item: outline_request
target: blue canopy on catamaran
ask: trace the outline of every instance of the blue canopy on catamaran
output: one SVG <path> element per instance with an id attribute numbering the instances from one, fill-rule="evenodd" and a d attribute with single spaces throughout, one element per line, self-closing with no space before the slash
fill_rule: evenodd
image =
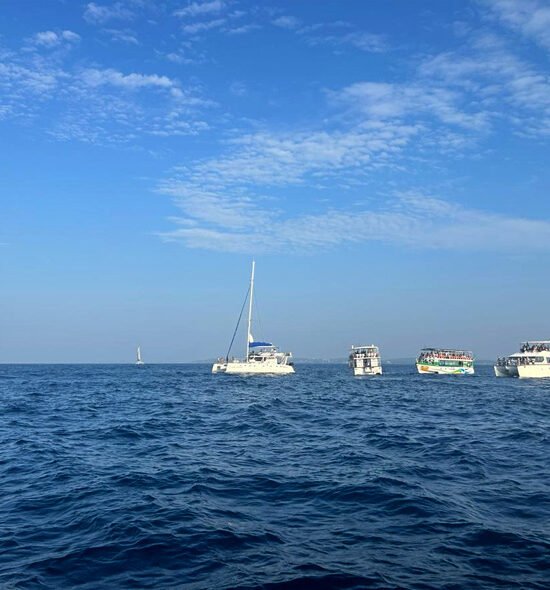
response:
<path id="1" fill-rule="evenodd" d="M 272 343 L 259 341 L 254 341 L 249 343 L 249 347 L 261 347 L 272 346 Z"/>

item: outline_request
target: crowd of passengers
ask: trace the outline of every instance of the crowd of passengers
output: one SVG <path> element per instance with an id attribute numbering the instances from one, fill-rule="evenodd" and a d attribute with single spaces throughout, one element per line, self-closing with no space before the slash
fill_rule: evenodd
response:
<path id="1" fill-rule="evenodd" d="M 419 360 L 438 358 L 436 359 L 462 360 L 472 360 L 473 356 L 468 353 L 457 353 L 443 352 L 432 351 L 428 352 L 420 353 Z"/>
<path id="2" fill-rule="evenodd" d="M 529 365 L 533 365 L 537 363 L 543 362 L 544 358 L 542 357 L 498 357 L 497 360 L 497 366 L 506 366 Z M 548 350 L 547 348 L 542 350 Z"/>
<path id="3" fill-rule="evenodd" d="M 531 344 L 527 342 L 523 344 L 520 349 L 520 352 L 524 353 L 529 352 L 535 352 L 550 351 L 550 343 L 539 343 Z"/>

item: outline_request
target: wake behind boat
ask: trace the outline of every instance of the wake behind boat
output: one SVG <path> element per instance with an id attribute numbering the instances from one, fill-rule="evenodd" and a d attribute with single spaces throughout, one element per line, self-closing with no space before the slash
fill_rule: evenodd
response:
<path id="1" fill-rule="evenodd" d="M 255 341 L 252 336 L 252 321 L 255 263 L 253 260 L 249 291 L 247 295 L 249 304 L 246 349 L 246 357 L 242 360 L 229 357 L 229 350 L 226 357 L 218 359 L 212 366 L 212 373 L 239 374 L 290 374 L 295 372 L 292 361 L 292 352 L 281 352 L 271 342 Z"/>
<path id="2" fill-rule="evenodd" d="M 520 351 L 505 357 L 498 358 L 494 368 L 495 375 L 498 377 L 541 378 L 546 378 L 550 377 L 550 341 L 529 341 L 521 344 Z"/>

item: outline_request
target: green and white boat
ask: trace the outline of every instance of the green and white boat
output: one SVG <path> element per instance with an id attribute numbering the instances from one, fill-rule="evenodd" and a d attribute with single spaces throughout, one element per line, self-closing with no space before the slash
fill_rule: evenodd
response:
<path id="1" fill-rule="evenodd" d="M 421 374 L 454 374 L 452 375 L 474 374 L 474 357 L 472 352 L 468 351 L 453 349 L 431 348 L 423 348 L 420 352 L 416 362 L 417 371 Z"/>

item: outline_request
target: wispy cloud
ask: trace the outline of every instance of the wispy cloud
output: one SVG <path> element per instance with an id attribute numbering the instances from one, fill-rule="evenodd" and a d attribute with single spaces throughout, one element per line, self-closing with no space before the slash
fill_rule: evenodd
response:
<path id="1" fill-rule="evenodd" d="M 248 33 L 252 31 L 259 30 L 262 28 L 261 25 L 252 23 L 242 25 L 233 27 L 227 27 L 226 32 L 230 35 L 239 35 Z"/>
<path id="2" fill-rule="evenodd" d="M 365 167 L 373 165 L 378 167 L 392 164 L 392 156 L 401 151 L 419 131 L 419 127 L 404 124 L 370 123 L 346 132 L 300 132 L 283 135 L 272 134 L 265 132 L 248 135 L 233 140 L 231 153 L 222 157 L 197 163 L 191 170 L 186 170 L 184 183 L 199 186 L 229 187 L 278 186 L 290 184 L 301 184 L 314 178 L 318 180 L 332 176 L 335 172 L 351 174 L 353 170 L 360 175 L 365 173 Z"/>
<path id="3" fill-rule="evenodd" d="M 139 45 L 139 42 L 137 36 L 133 31 L 126 29 L 122 30 L 118 29 L 103 29 L 103 32 L 107 35 L 109 35 L 112 40 L 116 42 L 128 44 L 133 45 Z"/>
<path id="4" fill-rule="evenodd" d="M 342 103 L 346 103 L 353 108 L 362 112 L 369 118 L 379 120 L 404 117 L 408 115 L 436 117 L 443 123 L 481 130 L 487 126 L 487 113 L 481 111 L 475 112 L 466 112 L 465 107 L 459 108 L 459 103 L 464 102 L 462 96 L 450 89 L 413 83 L 407 84 L 393 84 L 373 82 L 362 82 L 348 86 L 340 91 L 331 93 L 332 98 Z"/>
<path id="5" fill-rule="evenodd" d="M 101 5 L 91 2 L 86 5 L 86 8 L 83 16 L 86 21 L 92 24 L 103 24 L 109 21 L 116 20 L 131 20 L 135 17 L 135 13 L 124 5 L 122 2 L 116 2 L 111 5 Z"/>
<path id="6" fill-rule="evenodd" d="M 474 37 L 470 47 L 460 52 L 444 53 L 425 60 L 419 68 L 422 83 L 440 87 L 443 85 L 454 92 L 459 92 L 463 103 L 467 102 L 475 106 L 488 117 L 508 120 L 517 133 L 543 137 L 550 135 L 550 81 L 545 73 L 513 54 L 493 37 Z"/>
<path id="7" fill-rule="evenodd" d="M 389 45 L 385 36 L 366 32 L 349 32 L 342 34 L 324 34 L 308 35 L 307 38 L 308 43 L 313 46 L 322 45 L 331 45 L 337 47 L 350 46 L 365 52 L 378 53 L 389 51 Z"/>
<path id="8" fill-rule="evenodd" d="M 226 3 L 222 0 L 208 0 L 204 2 L 192 2 L 186 7 L 179 9 L 174 12 L 174 15 L 180 17 L 194 17 L 213 14 L 214 13 L 218 13 L 222 11 L 226 8 Z"/>
<path id="9" fill-rule="evenodd" d="M 31 120 L 43 112 L 48 112 L 39 129 L 61 140 L 73 140 L 97 143 L 135 143 L 144 135 L 161 137 L 193 135 L 208 129 L 209 125 L 201 116 L 204 111 L 213 107 L 215 103 L 203 97 L 196 87 L 183 87 L 179 81 L 159 73 L 122 72 L 112 68 L 93 68 L 63 67 L 62 63 L 67 57 L 66 53 L 0 51 L 0 119 Z"/>
<path id="10" fill-rule="evenodd" d="M 208 21 L 204 21 L 188 24 L 182 26 L 182 31 L 187 34 L 192 35 L 205 32 L 214 29 L 219 29 L 226 23 L 226 19 L 222 18 L 214 19 Z"/>
<path id="11" fill-rule="evenodd" d="M 237 204 L 237 218 L 241 223 L 229 223 L 221 216 L 214 217 L 211 226 L 186 224 L 162 235 L 165 240 L 183 242 L 187 247 L 232 252 L 296 252 L 309 253 L 348 244 L 364 244 L 378 242 L 422 249 L 445 249 L 463 251 L 517 252 L 550 252 L 550 222 L 524 218 L 508 217 L 453 205 L 435 197 L 418 194 L 395 195 L 387 201 L 395 206 L 389 209 L 370 209 L 351 211 L 333 209 L 323 213 L 285 218 L 256 209 L 247 202 Z M 218 202 L 210 202 L 207 206 L 213 205 L 217 209 Z M 247 225 L 241 220 L 250 220 Z"/>
<path id="12" fill-rule="evenodd" d="M 546 0 L 481 0 L 482 4 L 488 7 L 499 20 L 503 24 L 537 43 L 543 47 L 550 50 L 550 6 Z"/>
<path id="13" fill-rule="evenodd" d="M 65 30 L 60 32 L 50 31 L 45 31 L 35 34 L 32 40 L 35 46 L 50 48 L 57 47 L 63 43 L 77 43 L 80 39 L 80 35 L 69 30 Z"/>
<path id="14" fill-rule="evenodd" d="M 391 155 L 402 150 L 418 130 L 408 126 L 372 124 L 360 130 L 346 133 L 315 132 L 281 136 L 261 133 L 242 137 L 232 143 L 233 153 L 221 158 L 200 162 L 190 168 L 184 168 L 161 184 L 159 191 L 172 197 L 184 216 L 176 220 L 179 229 L 165 234 L 166 239 L 182 239 L 189 245 L 202 248 L 204 238 L 210 245 L 205 247 L 227 247 L 244 252 L 253 244 L 255 235 L 264 234 L 259 243 L 261 248 L 265 240 L 274 240 L 273 244 L 283 246 L 299 242 L 294 227 L 304 235 L 299 220 L 285 220 L 283 212 L 273 204 L 269 188 L 300 186 L 306 184 L 310 187 L 328 184 L 345 175 L 347 184 L 353 184 L 353 178 L 366 174 L 368 170 L 391 164 Z M 310 237 L 310 246 L 318 238 Z"/>
<path id="15" fill-rule="evenodd" d="M 296 17 L 290 16 L 280 16 L 275 18 L 272 22 L 275 26 L 291 30 L 296 29 L 300 26 L 300 21 Z"/>
<path id="16" fill-rule="evenodd" d="M 107 69 L 103 70 L 95 69 L 89 69 L 83 71 L 81 76 L 83 81 L 90 86 L 96 86 L 109 85 L 121 88 L 133 90 L 138 88 L 155 87 L 167 89 L 171 90 L 177 88 L 177 84 L 168 77 L 155 74 L 150 75 L 134 73 L 124 74 L 113 69 Z"/>
<path id="17" fill-rule="evenodd" d="M 57 64 L 33 52 L 19 56 L 10 51 L 0 50 L 0 117 L 4 119 L 8 118 L 23 119 L 33 118 L 48 101 L 53 98 L 67 80 L 67 74 Z"/>

